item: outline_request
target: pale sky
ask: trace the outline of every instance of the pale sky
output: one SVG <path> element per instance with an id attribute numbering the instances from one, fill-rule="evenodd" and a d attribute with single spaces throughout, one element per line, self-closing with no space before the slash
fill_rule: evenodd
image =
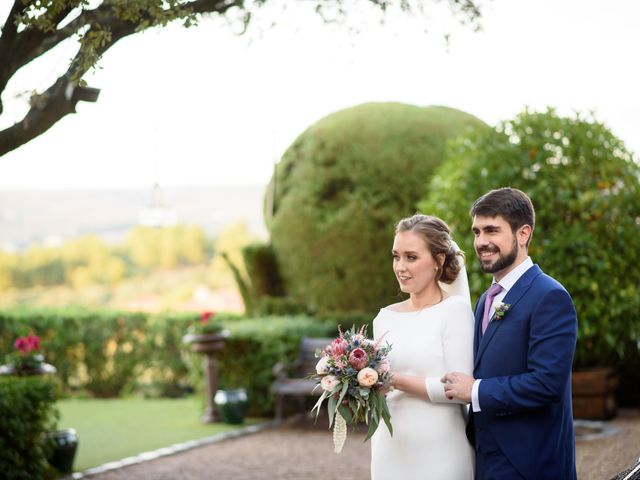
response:
<path id="1" fill-rule="evenodd" d="M 109 50 L 96 73 L 87 79 L 90 86 L 102 89 L 98 103 L 79 103 L 78 114 L 67 116 L 45 134 L 0 159 L 0 189 L 61 188 L 148 188 L 157 178 L 163 186 L 267 184 L 275 161 L 309 125 L 332 112 L 365 102 L 397 101 L 420 106 L 443 105 L 464 110 L 491 124 L 514 116 L 526 106 L 537 110 L 551 105 L 564 114 L 592 111 L 636 152 L 640 152 L 640 70 L 637 63 L 640 47 L 640 2 L 633 0 L 494 0 L 486 6 L 482 32 L 475 33 L 464 27 L 453 27 L 448 50 L 441 34 L 453 23 L 446 15 L 436 14 L 431 21 L 392 14 L 384 27 L 365 11 L 349 18 L 349 25 L 362 27 L 360 34 L 349 33 L 347 28 L 324 26 L 308 5 L 286 10 L 269 8 L 261 22 L 277 19 L 279 26 L 266 31 L 254 27 L 246 36 L 236 36 L 218 20 L 205 20 L 195 29 L 172 28 L 152 31 L 123 40 Z M 19 120 L 25 108 L 25 97 L 15 98 L 16 93 L 45 86 L 63 70 L 74 48 L 62 44 L 40 65 L 24 69 L 9 85 L 3 96 L 7 115 L 0 117 L 0 128 Z"/>

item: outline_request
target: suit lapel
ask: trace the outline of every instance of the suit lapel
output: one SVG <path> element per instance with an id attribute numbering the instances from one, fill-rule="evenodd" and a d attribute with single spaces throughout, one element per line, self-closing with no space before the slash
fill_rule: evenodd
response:
<path id="1" fill-rule="evenodd" d="M 481 328 L 484 305 L 486 298 L 486 291 L 478 301 L 476 305 L 475 312 L 475 321 L 474 344 L 474 359 L 477 358 L 477 355 L 482 336 L 481 333 Z"/>
<path id="2" fill-rule="evenodd" d="M 535 264 L 522 275 L 509 291 L 502 302 L 510 305 L 509 312 L 513 310 L 526 292 L 530 287 L 534 279 L 543 272 L 538 265 Z M 493 321 L 490 322 L 484 335 L 480 339 L 481 325 L 478 327 L 482 320 L 482 314 L 484 307 L 484 295 L 483 295 L 481 308 L 476 311 L 476 336 L 480 340 L 474 343 L 474 369 L 477 368 L 479 360 L 493 337 L 503 323 L 503 320 L 497 322 Z M 508 311 L 505 318 L 508 318 Z"/>

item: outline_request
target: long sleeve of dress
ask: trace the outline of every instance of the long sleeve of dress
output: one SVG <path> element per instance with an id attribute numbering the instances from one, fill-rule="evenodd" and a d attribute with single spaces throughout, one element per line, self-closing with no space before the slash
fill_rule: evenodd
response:
<path id="1" fill-rule="evenodd" d="M 431 402 L 438 403 L 467 403 L 456 399 L 451 400 L 446 397 L 444 390 L 444 385 L 440 380 L 445 373 L 452 372 L 460 372 L 472 376 L 473 368 L 473 344 L 474 318 L 470 306 L 464 301 L 455 301 L 450 304 L 441 329 L 442 337 L 442 347 L 444 358 L 445 369 L 439 377 L 426 377 L 425 382 L 428 395 Z"/>

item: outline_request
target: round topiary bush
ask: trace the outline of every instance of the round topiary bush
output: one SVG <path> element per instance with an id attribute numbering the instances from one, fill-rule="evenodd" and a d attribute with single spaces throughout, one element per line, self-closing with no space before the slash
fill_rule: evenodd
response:
<path id="1" fill-rule="evenodd" d="M 400 218 L 414 213 L 417 201 L 427 193 L 427 180 L 443 159 L 447 140 L 465 131 L 468 127 L 484 125 L 479 119 L 460 111 L 443 107 L 424 108 L 396 103 L 372 103 L 354 107 L 329 115 L 305 131 L 286 151 L 271 182 L 266 198 L 273 198 L 273 216 L 267 220 L 273 244 L 288 294 L 318 311 L 340 310 L 374 312 L 381 306 L 397 300 L 398 288 L 391 270 L 390 251 L 394 225 Z"/>
<path id="2" fill-rule="evenodd" d="M 438 215 L 449 222 L 461 247 L 467 251 L 472 296 L 476 298 L 489 286 L 490 277 L 481 272 L 474 253 L 469 208 L 479 196 L 492 189 L 507 186 L 522 189 L 532 198 L 536 211 L 536 225 L 529 251 L 532 258 L 543 270 L 563 283 L 573 298 L 578 313 L 579 333 L 575 366 L 621 366 L 623 362 L 637 361 L 639 357 L 637 340 L 640 336 L 640 206 L 640 168 L 622 142 L 607 127 L 590 117 L 564 118 L 549 110 L 542 113 L 525 112 L 491 130 L 479 131 L 450 149 L 450 157 L 434 175 L 425 201 L 420 206 L 423 212 Z"/>

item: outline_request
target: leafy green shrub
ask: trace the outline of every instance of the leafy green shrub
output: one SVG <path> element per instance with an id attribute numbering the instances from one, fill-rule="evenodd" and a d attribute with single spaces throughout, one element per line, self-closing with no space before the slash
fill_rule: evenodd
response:
<path id="1" fill-rule="evenodd" d="M 57 367 L 62 385 L 66 388 L 86 389 L 92 395 L 102 395 L 106 392 L 114 396 L 133 388 L 141 388 L 146 395 L 178 396 L 193 387 L 201 391 L 203 384 L 202 355 L 189 353 L 190 349 L 182 340 L 192 324 L 199 321 L 200 313 L 168 313 L 146 316 L 142 314 L 121 314 L 117 312 L 77 310 L 22 309 L 0 312 L 0 354 L 12 351 L 15 332 L 35 331 L 43 336 L 43 347 L 46 360 Z M 296 316 L 245 318 L 229 314 L 219 314 L 214 318 L 231 332 L 223 350 L 217 354 L 221 388 L 246 387 L 249 393 L 250 414 L 270 414 L 273 406 L 270 389 L 273 380 L 272 367 L 280 361 L 291 362 L 297 357 L 300 339 L 304 336 L 331 336 L 337 331 L 333 322 L 301 315 Z M 92 379 L 100 365 L 110 367 L 109 374 Z M 128 341 L 132 341 L 131 348 L 137 350 L 135 355 L 122 345 Z M 113 337 L 105 336 L 105 331 L 112 331 Z M 105 343 L 109 348 L 101 348 Z"/>
<path id="2" fill-rule="evenodd" d="M 420 204 L 421 211 L 440 216 L 449 223 L 461 248 L 467 251 L 472 296 L 477 297 L 489 285 L 490 277 L 481 273 L 473 251 L 469 212 L 472 201 L 491 189 L 509 185 L 524 191 L 531 197 L 536 209 L 536 226 L 529 252 L 533 259 L 548 273 L 563 283 L 574 299 L 578 315 L 579 331 L 575 367 L 630 364 L 640 367 L 637 340 L 640 336 L 640 271 L 637 267 L 640 260 L 640 168 L 622 142 L 605 126 L 589 117 L 564 118 L 549 110 L 543 113 L 525 112 L 491 130 L 481 130 L 453 147 L 449 159 L 435 174 L 425 201 Z"/>
<path id="3" fill-rule="evenodd" d="M 231 333 L 224 348 L 218 355 L 220 378 L 220 388 L 226 389 L 240 387 L 247 388 L 249 403 L 248 413 L 252 415 L 270 415 L 273 410 L 273 396 L 271 392 L 271 385 L 274 380 L 272 369 L 277 362 L 291 363 L 297 358 L 300 341 L 304 336 L 317 337 L 326 337 L 334 333 L 333 327 L 310 317 L 302 316 L 292 316 L 290 317 L 268 317 L 242 320 L 226 323 Z"/>
<path id="4" fill-rule="evenodd" d="M 0 470 L 4 480 L 23 480 L 53 478 L 53 473 L 46 460 L 49 456 L 51 445 L 47 445 L 43 439 L 43 433 L 55 430 L 57 415 L 54 405 L 58 395 L 58 384 L 55 378 L 44 376 L 0 376 Z"/>
<path id="5" fill-rule="evenodd" d="M 256 314 L 262 317 L 267 316 L 280 316 L 291 315 L 308 314 L 312 313 L 306 305 L 287 296 L 283 297 L 277 296 L 277 297 L 265 295 L 259 298 L 256 307 Z"/>
<path id="6" fill-rule="evenodd" d="M 427 182 L 433 171 L 443 161 L 446 140 L 464 132 L 469 126 L 484 125 L 480 120 L 464 112 L 444 107 L 419 107 L 394 103 L 360 105 L 329 115 L 306 130 L 286 151 L 270 184 L 267 198 L 274 198 L 273 216 L 268 221 L 272 240 L 287 293 L 297 300 L 310 306 L 313 311 L 357 310 L 373 312 L 383 305 L 391 303 L 399 291 L 391 270 L 390 250 L 394 225 L 400 218 L 414 213 L 416 203 L 427 193 Z"/>
<path id="7" fill-rule="evenodd" d="M 147 316 L 142 313 L 125 313 L 104 311 L 87 316 L 82 320 L 83 324 L 81 340 L 84 352 L 83 362 L 86 367 L 87 378 L 84 387 L 94 395 L 100 397 L 117 397 L 130 385 L 142 366 L 144 361 L 148 356 L 145 346 Z"/>
<path id="8" fill-rule="evenodd" d="M 274 250 L 271 244 L 253 243 L 246 246 L 242 249 L 243 260 L 251 283 L 251 291 L 253 296 L 256 301 L 265 296 L 280 297 L 285 295 L 283 282 L 279 272 Z"/>
<path id="9" fill-rule="evenodd" d="M 45 360 L 58 368 L 58 375 L 65 389 L 84 389 L 94 396 L 105 397 L 114 397 L 133 387 L 137 378 L 159 363 L 159 357 L 163 357 L 162 363 L 175 367 L 175 350 L 172 346 L 172 332 L 167 333 L 168 346 L 162 343 L 164 337 L 157 338 L 158 332 L 156 323 L 143 313 L 120 312 L 104 310 L 93 310 L 73 308 L 65 309 L 40 309 L 22 308 L 0 311 L 0 355 L 12 351 L 15 336 L 33 331 L 41 336 Z M 176 368 L 168 379 L 180 374 L 181 370 Z M 198 318 L 198 314 L 192 314 L 189 318 L 191 322 Z M 149 343 L 150 337 L 155 342 Z M 152 330 L 155 336 L 149 335 Z"/>
<path id="10" fill-rule="evenodd" d="M 150 316 L 146 341 L 149 354 L 142 378 L 138 380 L 138 384 L 149 397 L 180 397 L 190 390 L 188 384 L 188 367 L 184 357 L 185 346 L 182 339 L 192 325 L 197 321 L 193 313 L 166 313 Z"/>
<path id="11" fill-rule="evenodd" d="M 367 325 L 367 330 L 371 336 L 373 329 L 373 319 L 375 318 L 375 314 L 360 312 L 355 312 L 330 312 L 318 317 L 320 320 L 326 323 L 333 329 L 330 336 L 337 335 L 337 328 L 340 327 L 343 331 L 349 329 L 354 326 L 359 329 L 362 325 Z"/>

